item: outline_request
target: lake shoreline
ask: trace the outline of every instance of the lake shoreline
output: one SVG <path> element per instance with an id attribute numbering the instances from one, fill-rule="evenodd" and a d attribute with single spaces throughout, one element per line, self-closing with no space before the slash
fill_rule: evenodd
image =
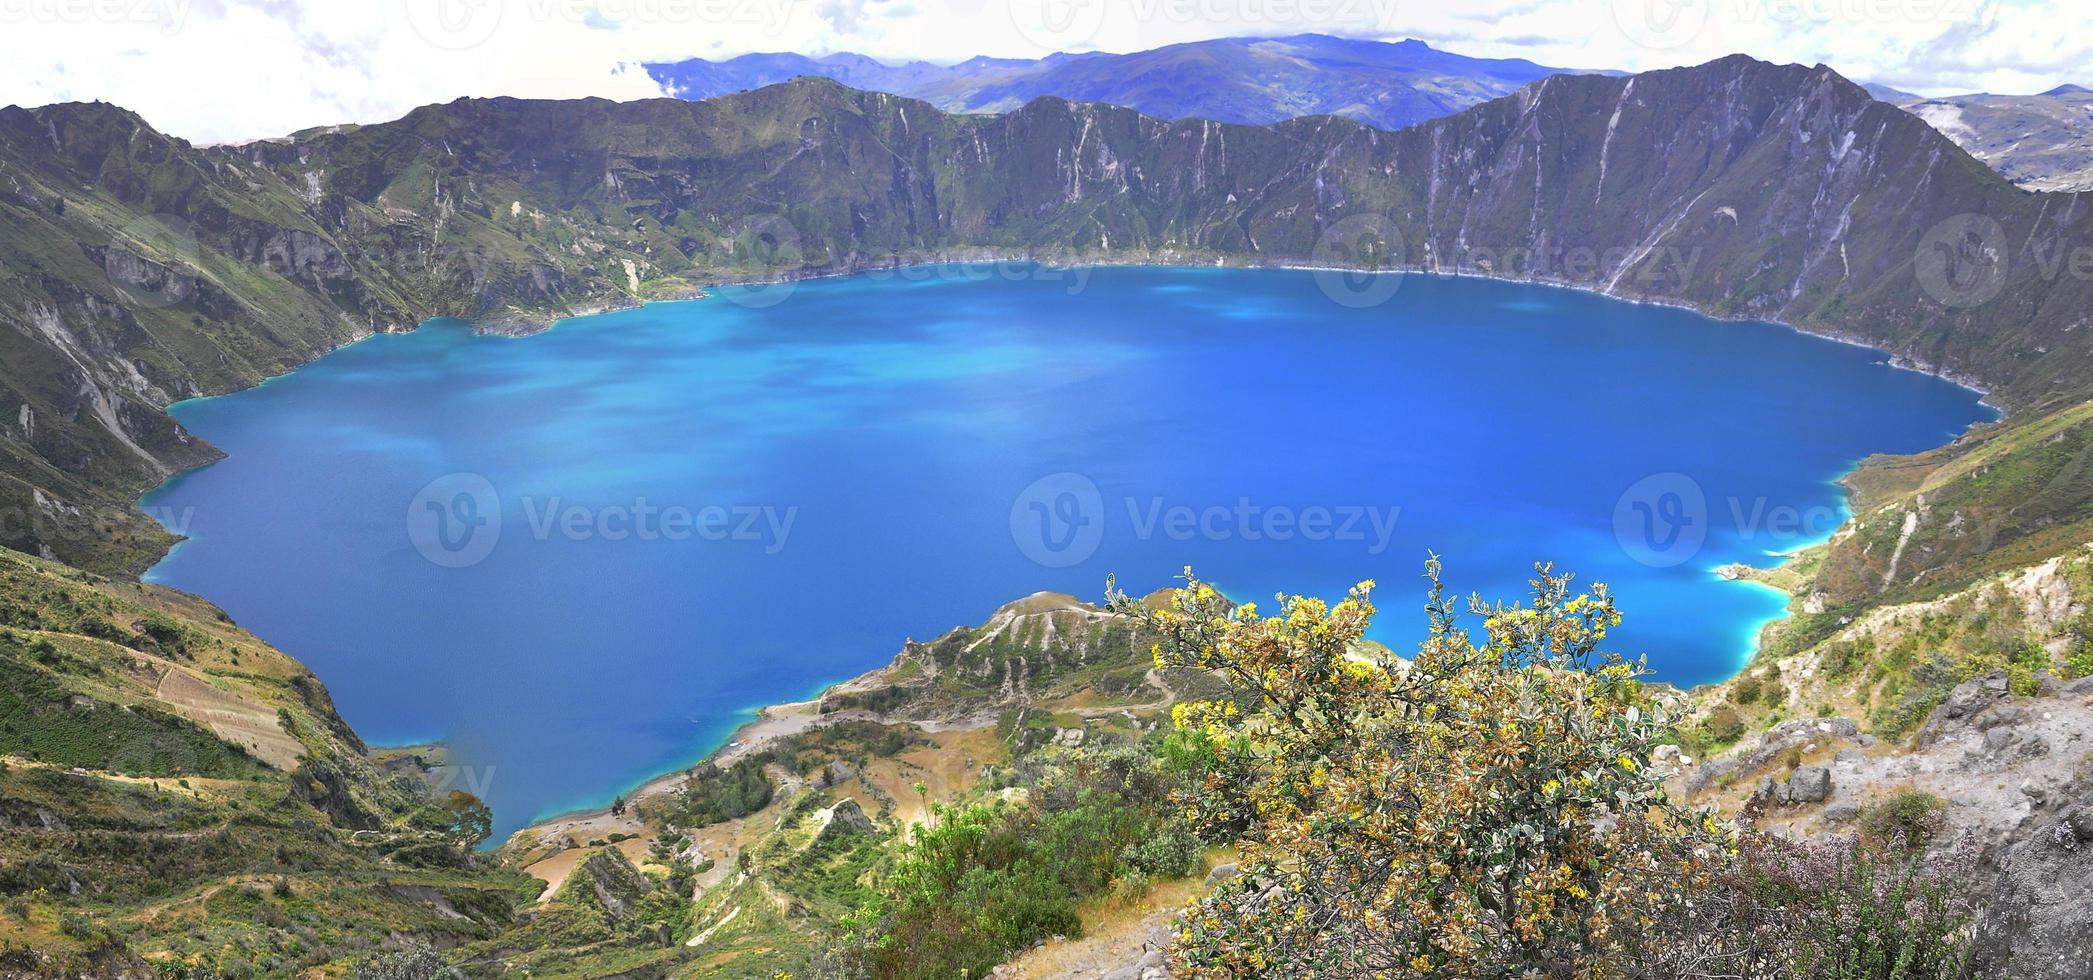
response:
<path id="1" fill-rule="evenodd" d="M 1902 362 L 1889 352 L 1846 336 L 1803 329 L 1790 324 L 1760 318 L 1715 316 L 1690 304 L 1621 296 L 1593 284 L 1505 276 L 1465 271 L 1429 270 L 1358 270 L 1280 262 L 1231 262 L 1219 258 L 1212 264 L 1189 264 L 1180 260 L 1129 259 L 1122 261 L 1086 261 L 1064 265 L 1039 262 L 1037 255 L 1027 255 L 1014 261 L 1027 261 L 1058 269 L 1138 267 L 1198 271 L 1217 269 L 1270 270 L 1316 273 L 1320 272 L 1371 273 L 1377 275 L 1420 276 L 1429 279 L 1468 279 L 1561 289 L 1639 305 L 1677 308 L 1715 322 L 1759 323 L 1780 327 L 1792 333 L 1824 339 L 1885 354 L 1891 366 L 1942 379 L 1979 395 L 1979 403 L 1988 406 L 1989 390 L 1953 376 L 1930 372 Z M 758 710 L 757 716 L 742 723 L 710 750 L 699 754 L 693 763 L 669 768 L 638 782 L 626 795 L 633 796 L 655 792 L 679 779 L 691 767 L 722 758 L 730 758 L 736 743 L 765 736 L 765 723 L 777 720 L 772 711 L 786 712 L 809 703 L 787 701 Z M 932 261 L 843 270 L 811 272 L 802 276 L 787 276 L 774 282 L 845 278 L 938 265 L 1012 262 L 1010 257 L 979 254 L 965 257 L 939 256 Z M 547 321 L 524 333 L 472 324 L 475 333 L 509 337 L 539 333 L 582 316 L 663 303 L 691 301 L 690 297 L 679 297 L 612 306 Z M 607 810 L 600 807 L 577 809 L 532 822 L 523 829 L 572 816 Z M 1760 644 L 1756 642 L 1735 667 L 1724 667 L 1731 676 L 1748 667 Z M 1791 595 L 1790 609 L 1778 618 L 1761 624 L 1755 635 L 1761 635 L 1776 622 L 1793 614 Z M 182 474 L 177 474 L 142 497 L 141 504 L 150 502 L 152 494 L 173 483 Z M 1830 482 L 1849 496 L 1851 492 L 1843 477 Z M 159 568 L 178 548 L 179 542 L 153 566 Z M 182 473 L 187 473 L 212 465 L 207 463 Z M 376 333 L 351 343 L 371 339 Z"/>

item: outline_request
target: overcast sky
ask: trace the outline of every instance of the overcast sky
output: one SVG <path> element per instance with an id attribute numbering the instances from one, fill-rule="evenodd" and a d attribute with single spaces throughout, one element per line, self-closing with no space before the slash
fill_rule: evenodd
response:
<path id="1" fill-rule="evenodd" d="M 393 119 L 417 105 L 475 95 L 636 98 L 660 94 L 636 63 L 762 51 L 859 52 L 887 60 L 958 61 L 977 54 L 1032 58 L 1057 50 L 1130 51 L 1210 37 L 1318 32 L 1392 40 L 1413 37 L 1466 56 L 1522 57 L 1553 66 L 1636 70 L 1696 63 L 1739 51 L 1777 62 L 1828 63 L 1850 77 L 1932 95 L 1971 91 L 2034 92 L 2068 81 L 2093 85 L 2093 0 L 0 0 L 0 104 L 100 99 L 135 109 L 161 129 L 204 143 L 278 135 L 315 125 Z"/>

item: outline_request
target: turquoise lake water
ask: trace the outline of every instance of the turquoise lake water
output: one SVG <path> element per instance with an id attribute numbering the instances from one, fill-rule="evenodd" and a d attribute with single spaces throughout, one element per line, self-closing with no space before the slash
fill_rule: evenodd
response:
<path id="1" fill-rule="evenodd" d="M 1886 365 L 1884 355 L 1763 324 L 1726 322 L 1549 287 L 1412 275 L 1371 305 L 1309 272 L 1130 268 L 1064 271 L 1012 265 L 818 281 L 570 320 L 525 340 L 477 336 L 455 322 L 365 340 L 245 393 L 178 404 L 174 415 L 230 458 L 177 477 L 146 500 L 157 517 L 190 536 L 149 577 L 215 599 L 250 629 L 313 667 L 357 731 L 382 744 L 446 738 L 462 766 L 456 783 L 489 799 L 502 833 L 534 818 L 593 803 L 713 749 L 754 706 L 798 698 L 890 659 L 906 637 L 928 638 L 1040 589 L 1099 599 L 1109 572 L 1132 592 L 1164 586 L 1188 563 L 1236 597 L 1263 600 L 1280 590 L 1337 595 L 1358 578 L 1380 581 L 1378 637 L 1399 649 L 1421 634 L 1422 560 L 1439 551 L 1452 589 L 1514 599 L 1539 559 L 1613 585 L 1627 618 L 1616 645 L 1680 685 L 1731 675 L 1782 597 L 1713 574 L 1821 539 L 1846 515 L 1834 479 L 1868 453 L 1922 451 L 1991 416 L 1971 390 Z"/>

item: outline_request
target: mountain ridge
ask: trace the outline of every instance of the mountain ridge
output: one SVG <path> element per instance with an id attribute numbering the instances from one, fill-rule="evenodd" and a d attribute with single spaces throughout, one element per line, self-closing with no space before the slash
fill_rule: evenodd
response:
<path id="1" fill-rule="evenodd" d="M 1922 118 L 2015 183 L 2031 190 L 2074 191 L 2093 190 L 2093 93 L 2081 86 L 2066 84 L 2036 95 L 2010 95 L 1983 93 L 1925 98 L 1909 95 L 1892 101 Z"/>
<path id="2" fill-rule="evenodd" d="M 1558 75 L 1458 114 L 1392 133 L 1328 115 L 1257 127 L 1156 119 L 1122 108 L 1043 97 L 1005 115 L 948 115 L 917 101 L 808 78 L 710 102 L 459 100 L 382 123 L 237 146 L 195 148 L 112 106 L 0 110 L 0 209 L 20 233 L 1 241 L 0 311 L 14 328 L 0 409 L 0 497 L 64 531 L 9 542 L 114 570 L 142 568 L 169 539 L 129 506 L 136 492 L 212 454 L 159 411 L 171 400 L 246 386 L 360 337 L 452 314 L 498 329 L 532 329 L 563 315 L 694 293 L 716 283 L 833 273 L 951 257 L 1355 265 L 1551 281 L 1733 317 L 1761 318 L 1884 347 L 1913 366 L 1985 383 L 2009 407 L 2055 404 L 2084 388 L 2092 357 L 2072 311 L 2088 307 L 2089 283 L 2047 260 L 2085 249 L 2093 223 L 2076 196 L 2023 193 L 1926 126 L 1827 70 L 1733 58 L 1628 78 Z M 1964 276 L 1996 295 L 1953 307 L 1930 296 L 1917 267 L 1928 236 L 1972 213 L 2001 246 L 1947 240 L 1934 288 Z"/>
<path id="3" fill-rule="evenodd" d="M 924 99 L 948 112 L 1006 112 L 1042 95 L 1121 105 L 1164 119 L 1199 118 L 1242 124 L 1264 124 L 1303 115 L 1338 114 L 1389 130 L 1454 112 L 1549 75 L 1573 70 L 1542 66 L 1526 60 L 1473 58 L 1442 51 L 1414 38 L 1395 42 L 1314 34 L 1288 36 L 1225 38 L 1181 43 L 1137 52 L 1058 52 L 1039 59 L 975 58 L 948 66 L 919 61 L 892 65 L 850 52 L 811 57 L 792 53 L 752 53 L 718 61 L 696 59 L 643 66 L 672 96 L 695 99 L 730 94 L 805 76 L 828 77 L 852 86 Z"/>

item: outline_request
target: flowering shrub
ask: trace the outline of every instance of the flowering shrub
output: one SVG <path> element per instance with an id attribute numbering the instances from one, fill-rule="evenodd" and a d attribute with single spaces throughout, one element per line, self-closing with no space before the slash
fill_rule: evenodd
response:
<path id="1" fill-rule="evenodd" d="M 1232 604 L 1192 575 L 1166 608 L 1153 609 L 1120 594 L 1112 604 L 1158 633 L 1157 665 L 1219 671 L 1238 688 L 1234 701 L 1185 703 L 1174 711 L 1178 731 L 1201 744 L 1212 759 L 1203 789 L 1180 797 L 1190 820 L 1238 836 L 1244 872 L 1186 910 L 1172 952 L 1179 975 L 1198 977 L 1342 976 L 1615 977 L 1662 938 L 1656 932 L 1726 857 L 1726 839 L 1709 817 L 1670 804 L 1648 762 L 1668 724 L 1637 681 L 1641 666 L 1596 651 L 1620 617 L 1604 586 L 1573 596 L 1568 577 L 1539 566 L 1530 605 L 1473 607 L 1484 619 L 1477 638 L 1461 627 L 1430 561 L 1429 635 L 1410 664 L 1379 656 L 1362 640 L 1375 611 L 1367 581 L 1334 606 L 1307 597 L 1282 598 L 1277 616 Z"/>

